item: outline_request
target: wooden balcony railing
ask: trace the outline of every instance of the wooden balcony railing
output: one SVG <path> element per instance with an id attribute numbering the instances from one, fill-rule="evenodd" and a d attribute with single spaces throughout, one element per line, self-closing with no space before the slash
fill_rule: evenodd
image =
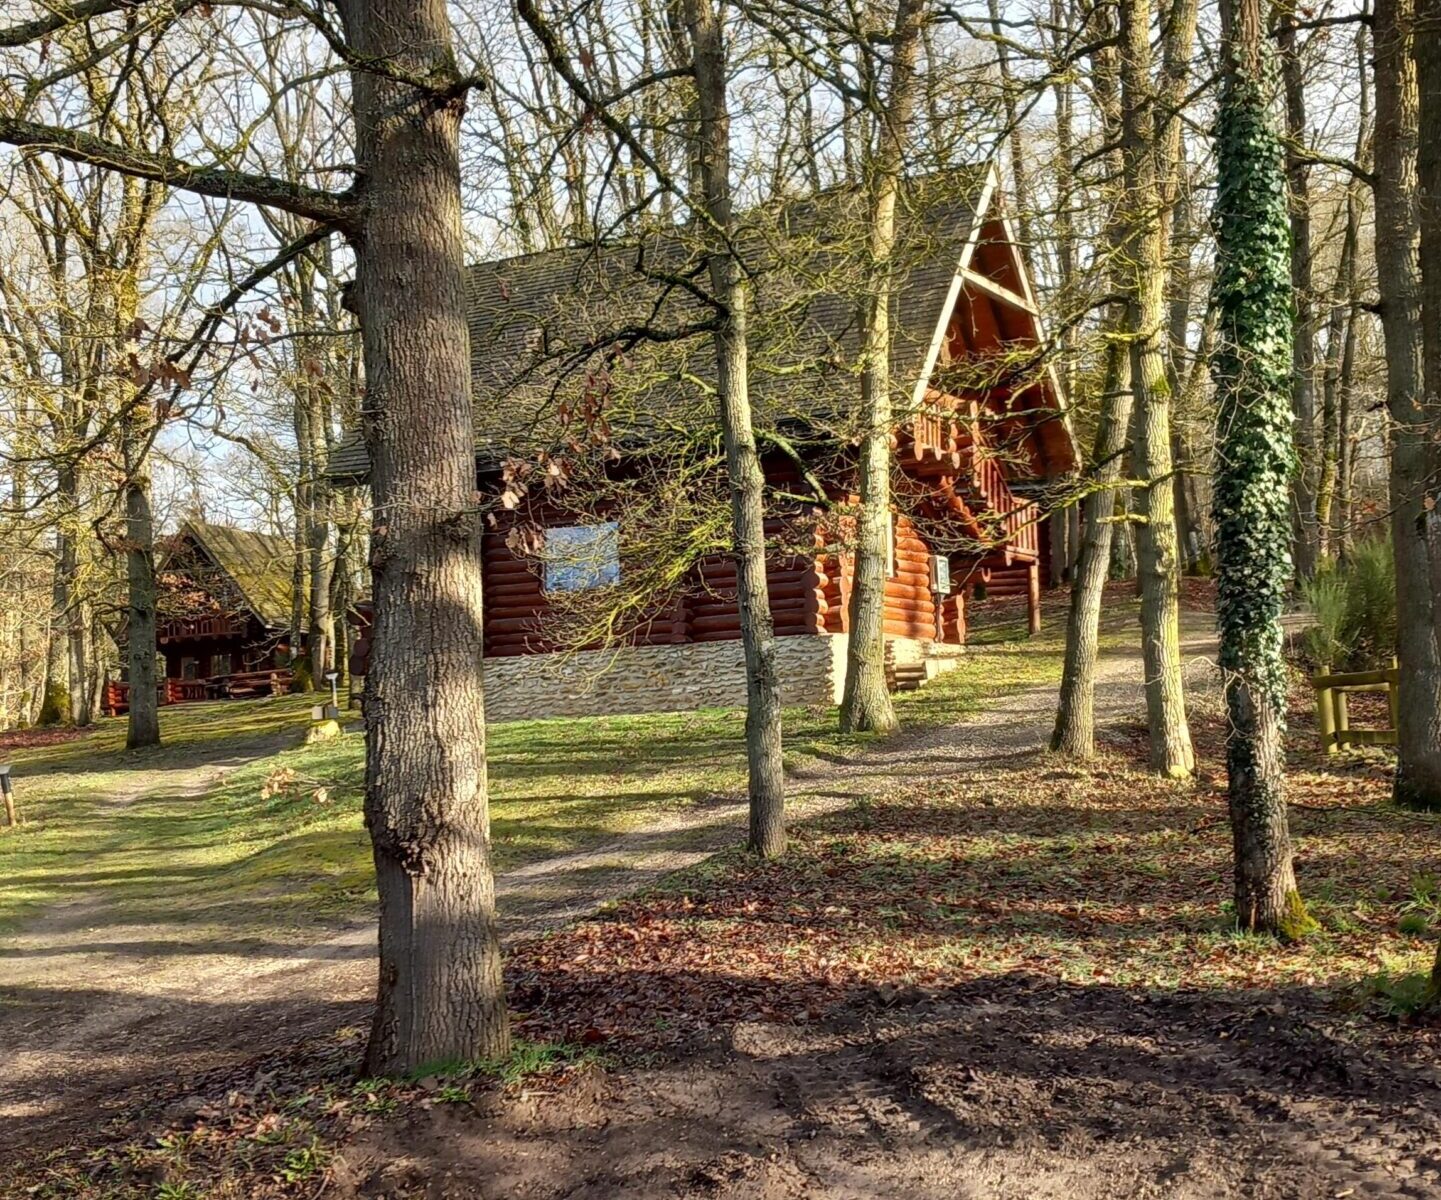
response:
<path id="1" fill-rule="evenodd" d="M 1034 502 L 1020 500 L 1011 490 L 1001 467 L 994 457 L 973 454 L 971 461 L 975 492 L 980 498 L 988 515 L 999 522 L 998 539 L 1006 548 L 1010 557 L 1034 560 L 1039 557 L 1038 508 Z"/>
<path id="2" fill-rule="evenodd" d="M 221 614 L 191 619 L 167 621 L 158 629 L 158 640 L 163 643 L 184 640 L 236 636 L 245 634 L 248 622 L 242 617 L 229 614 Z"/>

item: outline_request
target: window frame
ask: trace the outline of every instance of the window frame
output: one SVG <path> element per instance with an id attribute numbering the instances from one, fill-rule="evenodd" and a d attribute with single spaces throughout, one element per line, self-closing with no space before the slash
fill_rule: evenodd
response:
<path id="1" fill-rule="evenodd" d="M 613 519 L 582 524 L 549 526 L 544 529 L 544 543 L 541 554 L 542 568 L 541 576 L 542 590 L 547 594 L 561 594 L 604 589 L 618 585 L 621 578 L 620 539 L 619 521 Z M 589 538 L 578 538 L 572 548 L 575 553 L 573 560 L 559 560 L 550 553 L 553 539 L 558 534 L 582 534 L 589 533 Z M 555 572 L 573 573 L 579 578 L 575 581 L 558 579 Z M 606 550 L 604 557 L 585 558 L 586 553 L 599 548 Z"/>

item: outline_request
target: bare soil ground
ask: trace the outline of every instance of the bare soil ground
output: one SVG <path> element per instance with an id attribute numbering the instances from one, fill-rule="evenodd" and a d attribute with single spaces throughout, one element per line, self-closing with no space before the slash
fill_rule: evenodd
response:
<path id="1" fill-rule="evenodd" d="M 357 1135 L 331 1166 L 335 1193 L 345 1196 L 607 1197 L 852 1198 L 902 1196 L 1088 1200 L 1093 1197 L 1435 1197 L 1441 1140 L 1436 1071 L 1379 1061 L 1339 1040 L 1302 997 L 1244 998 L 1057 985 L 1052 979 L 1014 975 L 933 993 L 858 997 L 814 1026 L 743 1021 L 661 1068 L 596 1077 L 589 1086 L 504 1107 L 416 1106 Z"/>
<path id="2" fill-rule="evenodd" d="M 344 925 L 302 945 L 209 945 L 192 927 L 109 927 L 83 898 L 0 943 L 0 1110 L 25 1159 L 0 1194 L 65 1196 L 630 1197 L 1245 1197 L 1441 1196 L 1441 1041 L 1435 1031 L 1384 1023 L 1346 1003 L 1304 954 L 1232 944 L 1213 929 L 1224 877 L 1224 813 L 1216 801 L 1214 709 L 1209 770 L 1193 793 L 1148 786 L 1121 761 L 1137 742 L 1139 655 L 1104 657 L 1096 709 L 1116 758 L 1089 772 L 1057 770 L 1043 753 L 1053 715 L 1054 689 L 1020 690 L 971 722 L 897 738 L 853 761 L 831 762 L 795 781 L 804 797 L 795 853 L 781 868 L 753 867 L 715 851 L 733 844 L 743 809 L 726 799 L 624 842 L 530 866 L 501 881 L 521 1038 L 568 1047 L 562 1059 L 494 1086 L 472 1079 L 356 1083 L 352 1075 L 374 973 L 369 926 Z M 1333 800 L 1304 811 L 1303 861 L 1337 862 L 1324 878 L 1345 881 L 1396 835 L 1417 846 L 1438 827 L 1375 812 L 1380 770 L 1318 784 Z M 1329 954 L 1363 965 L 1400 892 L 1374 915 L 1347 899 Z M 1206 691 L 1209 621 L 1193 614 L 1186 626 L 1191 682 Z M 593 921 L 567 922 L 687 866 L 692 870 Z M 202 790 L 212 768 L 165 786 Z"/>

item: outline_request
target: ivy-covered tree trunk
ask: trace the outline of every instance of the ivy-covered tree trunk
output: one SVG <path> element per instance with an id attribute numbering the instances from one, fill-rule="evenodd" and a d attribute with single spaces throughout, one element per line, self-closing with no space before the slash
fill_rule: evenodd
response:
<path id="1" fill-rule="evenodd" d="M 1271 60 L 1258 0 L 1222 0 L 1223 80 L 1217 127 L 1216 275 L 1212 300 L 1218 316 L 1216 351 L 1211 362 L 1219 406 L 1214 507 L 1216 526 L 1220 656 L 1229 720 L 1227 740 L 1228 794 L 1235 855 L 1235 917 L 1239 928 L 1295 939 L 1314 928 L 1295 884 L 1286 809 L 1283 744 L 1286 690 L 1280 617 L 1291 576 L 1290 478 L 1295 464 L 1290 399 L 1292 328 L 1289 231 L 1283 149 L 1269 101 Z"/>

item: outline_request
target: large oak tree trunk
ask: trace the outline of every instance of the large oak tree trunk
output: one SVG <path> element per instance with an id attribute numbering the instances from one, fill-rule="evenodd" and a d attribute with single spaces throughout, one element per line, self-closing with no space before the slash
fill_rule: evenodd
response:
<path id="1" fill-rule="evenodd" d="M 867 289 L 861 312 L 864 336 L 861 388 L 864 426 L 860 451 L 860 512 L 853 587 L 850 599 L 850 627 L 840 725 L 843 731 L 891 732 L 897 724 L 885 677 L 884 612 L 891 520 L 891 429 L 893 423 L 890 370 L 890 323 L 896 207 L 904 164 L 905 139 L 917 93 L 916 65 L 924 0 L 898 0 L 891 50 L 892 64 L 889 95 L 878 119 L 876 151 L 868 165 L 867 187 L 870 194 Z"/>
<path id="2" fill-rule="evenodd" d="M 379 896 L 379 988 L 366 1063 L 371 1074 L 395 1074 L 431 1063 L 502 1057 L 509 1048 L 491 864 L 482 686 L 482 594 L 462 236 L 458 136 L 464 105 L 460 86 L 449 97 L 358 70 L 352 80 L 364 208 L 353 238 L 357 264 L 353 303 L 361 324 L 367 387 L 365 431 L 372 469 L 374 638 L 367 687 L 366 823 L 372 840 Z M 439 88 L 458 81 L 445 0 L 347 0 L 342 6 L 349 45 L 361 60 L 377 60 Z"/>
<path id="3" fill-rule="evenodd" d="M 730 170 L 730 130 L 726 91 L 726 59 L 721 30 L 710 0 L 684 0 L 685 20 L 690 32 L 700 125 L 697 149 L 708 224 L 708 266 L 711 285 L 722 311 L 715 341 L 718 398 L 731 499 L 734 549 L 742 636 L 747 666 L 747 752 L 749 769 L 750 849 L 765 858 L 781 854 L 785 845 L 780 689 L 774 632 L 767 587 L 764 524 L 764 478 L 753 430 L 748 390 L 746 318 L 748 304 L 747 285 L 732 248 L 734 228 Z"/>
<path id="4" fill-rule="evenodd" d="M 1291 580 L 1287 550 L 1291 533 L 1289 482 L 1294 463 L 1290 398 L 1292 332 L 1284 154 L 1269 103 L 1267 47 L 1258 0 L 1222 0 L 1224 84 L 1217 119 L 1217 266 L 1213 297 L 1218 319 L 1214 368 L 1219 410 L 1215 497 L 1220 655 L 1229 719 L 1227 734 L 1228 800 L 1233 835 L 1235 915 L 1239 928 L 1297 939 L 1313 927 L 1295 885 L 1286 811 L 1283 746 L 1286 688 L 1280 615 Z"/>
<path id="5" fill-rule="evenodd" d="M 1399 684 L 1398 761 L 1394 789 L 1397 802 L 1416 807 L 1441 808 L 1441 642 L 1438 638 L 1424 504 L 1436 460 L 1425 398 L 1437 386 L 1424 378 L 1417 194 L 1418 106 L 1416 65 L 1411 58 L 1413 8 L 1409 0 L 1377 0 L 1374 17 L 1376 104 L 1375 158 L 1376 198 L 1375 228 L 1377 273 L 1387 366 L 1387 398 L 1391 421 L 1390 502 L 1396 571 Z M 1417 41 L 1425 54 L 1435 33 Z"/>

